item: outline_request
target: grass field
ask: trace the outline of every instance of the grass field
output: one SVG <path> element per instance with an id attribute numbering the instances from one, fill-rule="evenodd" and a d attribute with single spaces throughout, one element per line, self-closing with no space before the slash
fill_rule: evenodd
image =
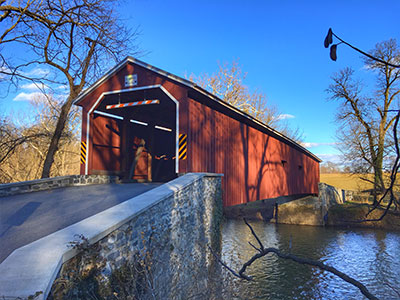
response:
<path id="1" fill-rule="evenodd" d="M 361 179 L 360 175 L 356 175 L 344 173 L 335 173 L 331 174 L 320 174 L 320 182 L 321 182 L 346 190 L 361 191 L 370 189 L 374 188 L 372 184 Z M 368 174 L 368 179 L 372 179 L 373 174 Z"/>
<path id="2" fill-rule="evenodd" d="M 345 190 L 362 191 L 369 190 L 373 189 L 373 184 L 361 179 L 361 176 L 368 179 L 372 181 L 373 179 L 373 174 L 360 175 L 356 175 L 345 173 L 334 173 L 330 174 L 320 174 L 320 182 L 322 182 Z M 398 174 L 396 181 L 396 190 L 398 191 L 400 187 L 400 174 Z M 384 184 L 387 186 L 389 182 L 389 174 L 385 173 L 387 174 L 384 175 L 387 181 L 388 182 Z"/>

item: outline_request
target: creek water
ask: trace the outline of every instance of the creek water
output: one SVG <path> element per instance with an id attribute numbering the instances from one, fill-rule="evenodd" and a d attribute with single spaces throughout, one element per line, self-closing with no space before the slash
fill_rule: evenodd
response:
<path id="1" fill-rule="evenodd" d="M 275 224 L 269 224 L 259 221 L 250 222 L 265 247 L 275 247 L 284 252 L 290 252 L 298 256 L 319 260 L 360 281 L 379 299 L 400 299 L 400 233 L 368 229 L 345 229 Z M 254 276 L 254 281 L 248 282 L 236 278 L 224 270 L 222 271 L 223 283 L 223 299 L 230 299 L 339 299 L 366 299 L 357 288 L 330 273 L 312 267 L 281 259 L 272 253 L 255 262 L 252 266 L 248 268 L 247 274 Z M 256 252 L 248 243 L 257 244 L 248 227 L 240 220 L 226 220 L 223 225 L 221 257 L 229 266 L 236 270 Z"/>

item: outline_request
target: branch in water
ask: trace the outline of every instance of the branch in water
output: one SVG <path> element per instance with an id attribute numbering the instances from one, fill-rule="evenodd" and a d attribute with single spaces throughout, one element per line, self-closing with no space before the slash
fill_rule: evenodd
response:
<path id="1" fill-rule="evenodd" d="M 259 252 L 254 255 L 248 261 L 244 263 L 241 269 L 237 272 L 232 269 L 218 257 L 212 249 L 208 247 L 213 255 L 219 263 L 236 277 L 250 281 L 254 278 L 245 274 L 246 269 L 254 262 L 270 253 L 274 253 L 279 257 L 283 259 L 291 260 L 298 263 L 313 266 L 318 268 L 329 272 L 339 277 L 343 280 L 351 284 L 359 289 L 363 295 L 369 299 L 375 300 L 379 299 L 371 294 L 367 288 L 360 282 L 351 277 L 344 273 L 339 271 L 335 268 L 327 265 L 319 261 L 314 260 L 306 258 L 299 257 L 295 255 L 291 254 L 282 253 L 279 249 L 271 247 L 267 248 L 264 248 L 261 242 L 250 224 L 244 219 L 245 222 L 258 242 L 261 248 L 259 249 L 253 245 L 251 246 Z"/>

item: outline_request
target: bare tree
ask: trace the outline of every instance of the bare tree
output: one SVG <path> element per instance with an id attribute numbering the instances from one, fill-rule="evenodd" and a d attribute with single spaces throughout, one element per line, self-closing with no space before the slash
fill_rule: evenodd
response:
<path id="1" fill-rule="evenodd" d="M 30 180 L 36 179 L 40 177 L 49 143 L 52 137 L 62 105 L 62 100 L 57 100 L 50 95 L 38 97 L 31 101 L 29 108 L 29 116 L 25 113 L 13 114 L 13 118 L 4 118 L 0 124 L 0 183 Z M 60 176 L 76 174 L 79 170 L 79 138 L 80 114 L 79 108 L 75 107 L 69 112 L 68 119 L 59 142 L 59 149 L 56 154 L 54 160 L 54 166 L 51 171 L 50 176 Z"/>
<path id="2" fill-rule="evenodd" d="M 373 181 L 374 189 L 383 193 L 386 189 L 383 174 L 384 161 L 392 148 L 393 152 L 393 140 L 388 134 L 394 123 L 396 117 L 387 113 L 392 106 L 399 107 L 400 79 L 400 69 L 387 63 L 398 63 L 400 59 L 400 51 L 395 40 L 391 39 L 377 44 L 364 61 L 366 70 L 373 72 L 377 75 L 377 88 L 371 93 L 363 92 L 363 85 L 361 81 L 354 78 L 354 70 L 347 68 L 332 76 L 333 83 L 329 86 L 328 90 L 333 100 L 340 102 L 341 106 L 336 116 L 341 125 L 339 132 L 343 147 L 341 150 L 346 158 L 353 163 L 353 172 L 360 173 L 374 172 L 374 177 Z M 378 61 L 371 57 L 376 57 Z"/>
<path id="3" fill-rule="evenodd" d="M 61 107 L 55 128 L 46 154 L 41 177 L 49 177 L 50 173 L 59 144 L 73 101 L 89 83 L 93 82 L 111 62 L 120 60 L 127 50 L 132 51 L 136 49 L 132 44 L 135 34 L 123 26 L 117 15 L 115 9 L 119 0 L 77 0 L 73 1 L 61 0 L 36 1 L 32 0 L 14 1 L 0 0 L 0 21 L 6 30 L 1 33 L 1 47 L 6 50 L 10 47 L 21 47 L 27 51 L 32 58 L 27 63 L 21 59 L 12 61 L 2 55 L 3 63 L 2 73 L 11 79 L 24 77 L 28 77 L 24 71 L 28 68 L 36 67 L 45 65 L 51 68 L 53 76 L 46 76 L 40 79 L 68 86 L 68 94 Z"/>
<path id="4" fill-rule="evenodd" d="M 36 133 L 32 133 L 24 135 L 21 135 L 18 128 L 15 125 L 9 118 L 4 117 L 0 121 L 0 166 L 18 149 L 18 147 L 31 140 L 40 137 L 41 134 Z"/>
<path id="5" fill-rule="evenodd" d="M 218 97 L 239 109 L 282 133 L 296 141 L 302 141 L 302 134 L 299 129 L 292 130 L 287 122 L 282 118 L 276 106 L 268 105 L 267 98 L 265 94 L 257 91 L 251 92 L 244 82 L 248 73 L 243 73 L 238 61 L 234 61 L 230 64 L 220 64 L 216 73 L 211 75 L 206 74 L 196 77 L 192 75 L 189 79 L 196 82 L 202 87 L 208 90 Z"/>
<path id="6" fill-rule="evenodd" d="M 327 162 L 322 163 L 320 167 L 320 171 L 322 174 L 326 174 L 339 173 L 341 172 L 340 166 L 339 165 L 335 163 L 330 161 L 325 161 Z"/>
<path id="7" fill-rule="evenodd" d="M 391 166 L 389 182 L 388 187 L 378 201 L 376 195 L 376 174 L 374 177 L 374 204 L 369 210 L 364 220 L 359 222 L 374 221 L 380 221 L 386 216 L 392 205 L 397 209 L 400 205 L 399 199 L 395 194 L 395 185 L 397 176 L 400 166 L 400 153 L 397 130 L 400 117 L 400 109 L 388 109 L 394 98 L 399 96 L 398 80 L 399 74 L 400 64 L 399 51 L 394 40 L 387 41 L 388 44 L 394 44 L 394 47 L 389 45 L 388 49 L 382 49 L 385 43 L 378 44 L 375 50 L 367 53 L 340 38 L 329 28 L 327 35 L 324 41 L 325 48 L 330 47 L 330 57 L 335 62 L 337 58 L 337 46 L 341 44 L 345 44 L 363 55 L 368 63 L 372 65 L 372 69 L 379 69 L 380 78 L 378 86 L 378 95 L 383 92 L 385 99 L 389 98 L 390 102 L 384 101 L 388 104 L 383 109 L 377 109 L 382 119 L 382 114 L 397 112 L 397 115 L 392 118 L 389 122 L 394 122 L 393 127 L 393 134 L 389 138 L 394 144 L 393 148 L 388 147 L 384 147 L 384 156 L 390 155 L 393 151 L 392 162 L 387 164 Z M 366 140 L 362 126 L 366 127 L 362 124 L 352 124 L 350 131 L 352 138 L 354 138 L 356 147 L 361 150 L 360 146 Z M 368 218 L 369 214 L 378 208 L 389 194 L 389 202 L 380 217 L 373 219 Z M 361 164 L 359 159 L 357 169 L 362 169 L 363 164 L 371 167 L 371 160 L 368 160 L 365 151 L 361 151 Z M 357 158 L 360 159 L 360 156 L 356 152 L 348 158 L 357 163 Z M 337 45 L 333 43 L 333 37 L 340 41 Z M 341 136 L 344 141 L 347 141 L 346 134 Z M 391 91 L 391 86 L 394 86 L 395 92 Z M 381 54 L 386 52 L 390 53 L 386 56 Z M 392 71 L 396 74 L 391 78 Z M 379 125 L 380 133 L 382 131 Z"/>

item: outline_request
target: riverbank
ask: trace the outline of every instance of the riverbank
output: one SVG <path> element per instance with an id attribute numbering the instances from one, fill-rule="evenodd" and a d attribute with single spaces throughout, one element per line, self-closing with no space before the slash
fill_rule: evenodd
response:
<path id="1" fill-rule="evenodd" d="M 349 203 L 343 203 L 345 204 L 336 205 L 332 206 L 328 211 L 326 223 L 327 226 L 345 227 L 378 228 L 379 229 L 400 231 L 400 211 L 395 211 L 389 210 L 386 215 L 382 220 L 378 221 L 366 221 L 367 219 L 371 220 L 378 219 L 382 216 L 386 209 L 381 208 L 377 208 L 366 217 L 367 214 L 371 206 L 367 204 Z"/>
<path id="2" fill-rule="evenodd" d="M 361 196 L 355 192 L 341 189 L 323 183 L 319 183 L 319 196 L 307 195 L 288 196 L 262 200 L 224 208 L 224 213 L 227 218 L 235 219 L 262 220 L 269 223 L 297 225 L 324 226 L 371 228 L 400 231 L 400 212 L 389 210 L 385 217 L 379 221 L 366 221 L 380 218 L 384 212 L 384 208 L 377 208 L 367 216 L 372 204 L 359 202 Z"/>
<path id="3" fill-rule="evenodd" d="M 327 211 L 327 206 L 322 204 L 318 197 L 310 195 L 299 195 L 297 196 L 288 196 L 262 200 L 224 208 L 224 215 L 229 219 L 240 219 L 245 218 L 248 220 L 261 220 L 270 223 L 300 225 L 324 226 L 324 216 Z"/>

